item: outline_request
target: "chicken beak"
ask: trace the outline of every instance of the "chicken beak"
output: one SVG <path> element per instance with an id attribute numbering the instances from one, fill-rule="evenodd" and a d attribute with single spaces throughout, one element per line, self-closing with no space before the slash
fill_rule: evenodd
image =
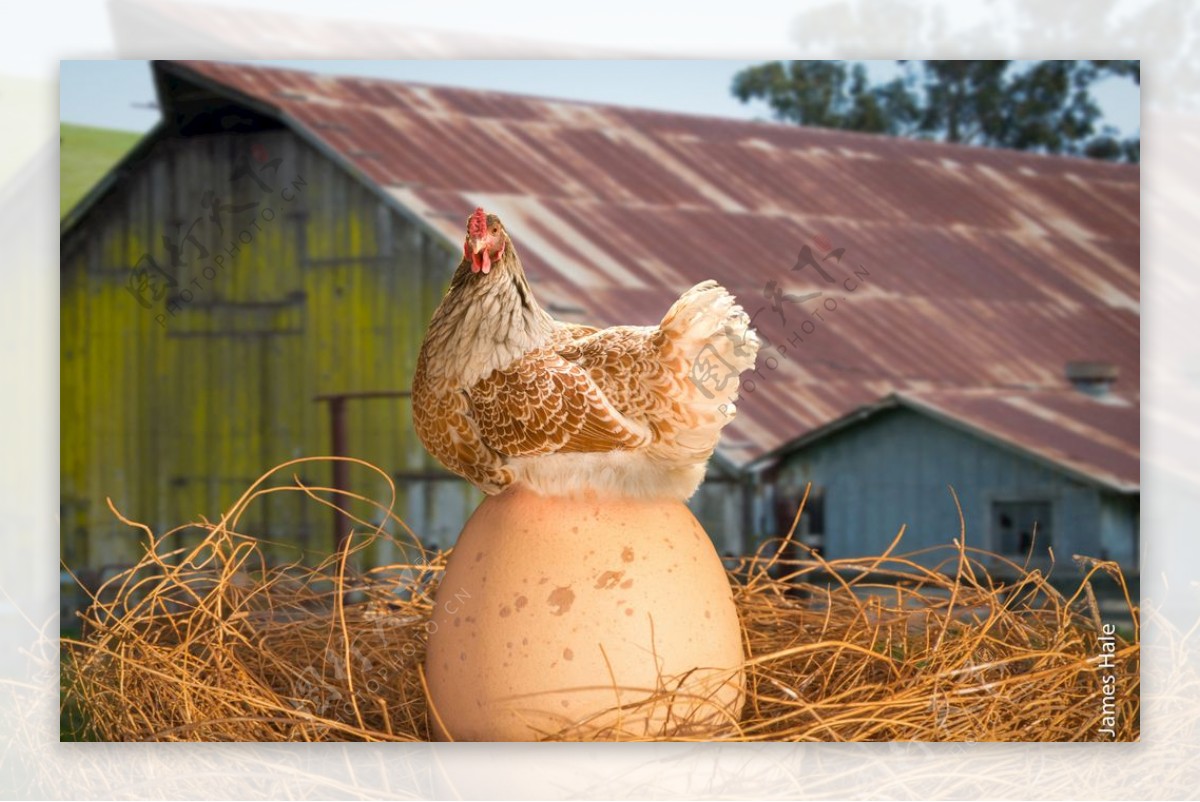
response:
<path id="1" fill-rule="evenodd" d="M 487 247 L 487 239 L 478 239 L 476 240 L 472 240 L 471 245 L 473 254 L 477 255 Z"/>

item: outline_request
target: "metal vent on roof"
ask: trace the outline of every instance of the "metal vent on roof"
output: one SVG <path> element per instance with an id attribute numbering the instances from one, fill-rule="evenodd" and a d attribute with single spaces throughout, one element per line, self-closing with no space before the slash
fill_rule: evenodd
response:
<path id="1" fill-rule="evenodd" d="M 1101 361 L 1073 361 L 1065 363 L 1065 377 L 1075 389 L 1085 394 L 1097 397 L 1105 396 L 1117 379 L 1119 374 L 1118 367 L 1114 364 Z"/>

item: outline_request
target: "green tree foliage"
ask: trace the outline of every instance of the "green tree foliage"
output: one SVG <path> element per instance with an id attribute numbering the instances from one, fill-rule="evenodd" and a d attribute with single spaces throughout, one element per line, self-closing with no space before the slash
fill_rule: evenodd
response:
<path id="1" fill-rule="evenodd" d="M 872 85 L 862 64 L 837 61 L 770 62 L 738 72 L 733 81 L 733 94 L 742 101 L 764 100 L 777 120 L 813 126 L 1094 158 L 1137 163 L 1140 157 L 1140 139 L 1118 139 L 1116 129 L 1102 123 L 1102 114 L 1090 91 L 1095 82 L 1108 76 L 1124 77 L 1140 84 L 1139 61 L 1041 61 L 1024 64 L 1002 61 L 950 61 L 901 61 L 900 77 Z"/>

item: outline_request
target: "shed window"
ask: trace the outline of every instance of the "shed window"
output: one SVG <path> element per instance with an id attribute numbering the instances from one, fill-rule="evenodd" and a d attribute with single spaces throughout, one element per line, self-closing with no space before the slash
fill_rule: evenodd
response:
<path id="1" fill-rule="evenodd" d="M 802 543 L 820 553 L 824 552 L 826 530 L 825 525 L 825 488 L 815 486 L 810 489 L 800 520 L 794 533 L 794 542 Z M 801 500 L 804 496 L 803 488 L 790 492 L 777 488 L 774 501 L 773 526 L 776 537 L 785 537 L 791 529 Z"/>
<path id="2" fill-rule="evenodd" d="M 992 505 L 992 545 L 999 554 L 1024 558 L 1034 549 L 1033 557 L 1047 557 L 1049 548 L 1053 546 L 1052 503 L 1044 500 L 1017 500 L 1013 501 L 995 501 Z"/>

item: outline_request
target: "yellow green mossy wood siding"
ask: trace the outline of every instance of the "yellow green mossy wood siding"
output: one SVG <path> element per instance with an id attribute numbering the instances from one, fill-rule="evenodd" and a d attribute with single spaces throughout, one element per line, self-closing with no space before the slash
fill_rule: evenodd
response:
<path id="1" fill-rule="evenodd" d="M 127 563 L 141 552 L 139 533 L 118 522 L 104 503 L 108 497 L 121 513 L 159 533 L 202 517 L 216 521 L 263 472 L 290 459 L 331 453 L 329 406 L 313 401 L 319 394 L 408 390 L 422 333 L 457 259 L 446 245 L 387 205 L 366 186 L 288 130 L 163 139 L 62 240 L 61 460 L 63 553 L 69 564 Z M 348 401 L 346 453 L 394 472 L 436 470 L 413 433 L 407 398 Z M 238 528 L 308 550 L 310 557 L 326 554 L 332 545 L 331 511 L 297 492 L 260 496 Z M 456 530 L 478 497 L 466 485 L 445 481 L 398 485 L 397 511 L 417 532 Z M 145 309 L 128 287 L 131 267 L 149 252 L 165 270 L 172 266 L 163 235 L 179 244 L 178 285 Z M 351 490 L 387 502 L 389 490 L 385 479 L 356 467 L 350 470 Z M 311 485 L 328 486 L 333 478 L 330 464 L 299 465 L 278 476 L 277 485 L 298 476 Z M 265 188 L 249 175 L 229 180 L 239 166 L 248 166 Z M 381 516 L 363 506 L 355 510 L 373 522 Z M 220 207 L 220 226 L 210 219 L 213 203 Z M 280 559 L 299 556 L 281 546 Z"/>

